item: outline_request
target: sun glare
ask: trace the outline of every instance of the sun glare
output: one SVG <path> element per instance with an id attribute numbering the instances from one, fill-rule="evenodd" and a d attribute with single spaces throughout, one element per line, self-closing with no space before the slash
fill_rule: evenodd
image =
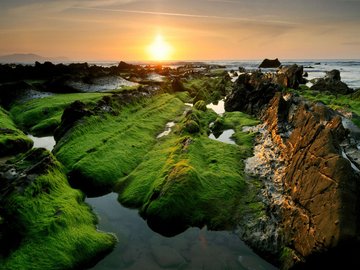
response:
<path id="1" fill-rule="evenodd" d="M 172 47 L 165 41 L 161 35 L 157 35 L 153 43 L 148 48 L 151 59 L 157 61 L 169 60 Z"/>

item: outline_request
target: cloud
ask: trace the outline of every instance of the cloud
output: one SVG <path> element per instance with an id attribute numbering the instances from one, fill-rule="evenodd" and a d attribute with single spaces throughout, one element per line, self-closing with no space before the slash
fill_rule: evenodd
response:
<path id="1" fill-rule="evenodd" d="M 275 20 L 262 19 L 260 18 L 256 19 L 240 17 L 221 16 L 215 15 L 205 15 L 186 13 L 165 12 L 151 11 L 131 9 L 100 8 L 96 7 L 86 7 L 76 6 L 71 9 L 93 10 L 107 12 L 117 12 L 137 14 L 144 15 L 158 15 L 162 16 L 185 17 L 196 18 L 211 19 L 215 19 L 226 20 L 246 22 L 253 23 L 265 23 L 283 25 L 298 25 L 295 23 L 287 21 Z"/>

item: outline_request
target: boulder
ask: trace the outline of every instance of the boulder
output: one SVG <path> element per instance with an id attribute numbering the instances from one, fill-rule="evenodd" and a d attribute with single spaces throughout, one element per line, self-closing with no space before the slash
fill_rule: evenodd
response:
<path id="1" fill-rule="evenodd" d="M 271 60 L 273 59 L 267 59 L 267 58 L 262 61 L 262 62 L 259 66 L 259 68 L 277 68 L 281 66 L 281 64 L 279 60 L 278 59 L 278 58 Z"/>
<path id="2" fill-rule="evenodd" d="M 349 94 L 353 92 L 354 92 L 354 90 L 348 87 L 347 84 L 341 81 L 340 71 L 336 70 L 331 70 L 333 71 L 326 72 L 326 76 L 315 81 L 314 85 L 310 88 L 311 90 L 322 91 L 327 91 L 336 94 Z"/>
<path id="3" fill-rule="evenodd" d="M 248 74 L 241 74 L 236 82 L 234 87 L 231 93 L 226 97 L 225 102 L 225 111 L 243 111 L 250 114 L 257 114 L 264 108 L 273 97 L 276 91 L 280 90 L 279 86 L 272 83 L 261 73 L 255 72 L 250 75 Z"/>
<path id="4" fill-rule="evenodd" d="M 325 78 L 330 80 L 337 81 L 341 81 L 340 71 L 335 69 L 334 70 L 328 71 L 327 70 Z"/>
<path id="5" fill-rule="evenodd" d="M 299 66 L 296 64 L 289 66 L 282 66 L 277 72 L 277 73 L 274 78 L 273 82 L 282 85 L 283 87 L 296 89 L 298 88 L 300 84 L 302 84 L 306 83 L 306 81 L 303 77 L 303 66 Z"/>

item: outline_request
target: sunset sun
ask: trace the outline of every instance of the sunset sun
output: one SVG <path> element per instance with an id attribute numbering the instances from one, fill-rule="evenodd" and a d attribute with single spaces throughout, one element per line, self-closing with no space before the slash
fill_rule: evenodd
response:
<path id="1" fill-rule="evenodd" d="M 161 35 L 157 35 L 155 39 L 152 44 L 148 47 L 148 51 L 151 59 L 157 61 L 169 60 L 172 48 L 163 38 Z"/>

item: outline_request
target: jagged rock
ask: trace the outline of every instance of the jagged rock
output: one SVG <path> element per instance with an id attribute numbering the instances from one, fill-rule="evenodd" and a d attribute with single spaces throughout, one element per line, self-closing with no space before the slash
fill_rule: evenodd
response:
<path id="1" fill-rule="evenodd" d="M 237 80 L 234 87 L 232 92 L 226 97 L 225 102 L 225 111 L 233 111 L 238 110 L 246 112 L 250 114 L 256 114 L 260 112 L 263 107 L 267 105 L 274 95 L 276 91 L 279 91 L 279 86 L 271 83 L 266 79 L 262 73 L 257 72 L 250 74 L 241 74 Z"/>
<path id="2" fill-rule="evenodd" d="M 226 110 L 238 110 L 255 114 L 264 121 L 264 130 L 268 137 L 262 148 L 254 147 L 262 152 L 258 154 L 260 159 L 254 159 L 246 163 L 248 173 L 263 179 L 265 184 L 264 199 L 269 206 L 269 220 L 277 219 L 271 224 L 253 227 L 254 232 L 244 232 L 245 240 L 256 250 L 277 258 L 281 268 L 312 269 L 319 266 L 329 267 L 336 266 L 340 267 L 350 261 L 354 262 L 360 249 L 360 225 L 359 221 L 360 199 L 358 199 L 360 178 L 358 167 L 351 163 L 351 158 L 356 159 L 356 146 L 344 150 L 342 143 L 350 137 L 342 123 L 342 119 L 338 114 L 321 103 L 313 103 L 291 94 L 284 95 L 276 90 L 276 85 L 270 90 L 264 86 L 264 76 L 257 75 L 258 86 L 254 88 L 249 75 L 239 76 L 232 93 L 226 98 L 225 105 Z M 273 233 L 273 241 L 268 241 L 263 237 L 257 239 L 256 235 L 268 235 L 269 231 Z M 334 73 L 334 79 L 339 78 L 338 74 Z M 299 74 L 303 75 L 301 67 Z M 274 224 L 279 229 L 273 228 Z"/>
<path id="3" fill-rule="evenodd" d="M 297 89 L 299 86 L 299 84 L 307 83 L 306 82 L 303 77 L 303 66 L 299 66 L 295 64 L 294 65 L 288 66 L 284 66 L 278 69 L 277 74 L 276 74 L 273 81 L 275 83 L 277 83 L 285 87 L 290 88 Z"/>
<path id="4" fill-rule="evenodd" d="M 283 262 L 283 268 L 300 267 L 310 268 L 316 265 L 340 265 L 348 259 L 356 259 L 349 255 L 347 251 L 353 249 L 360 250 L 359 241 L 354 248 L 354 243 L 360 239 L 358 217 L 360 202 L 358 198 L 360 176 L 351 166 L 351 162 L 343 157 L 340 144 L 348 135 L 342 124 L 341 117 L 321 103 L 316 104 L 292 99 L 284 100 L 281 94 L 276 94 L 263 118 L 272 136 L 274 144 L 278 146 L 287 161 L 286 169 L 283 176 L 284 195 L 288 198 L 283 205 L 281 214 L 284 237 L 284 247 L 293 251 Z M 283 137 L 284 130 L 288 130 L 292 134 Z"/>
<path id="5" fill-rule="evenodd" d="M 276 59 L 272 60 L 273 59 L 264 59 L 260 65 L 259 64 L 259 68 L 278 68 L 281 64 L 277 57 Z"/>
<path id="6" fill-rule="evenodd" d="M 315 81 L 314 85 L 310 88 L 311 90 L 324 91 L 328 91 L 337 94 L 349 94 L 353 92 L 354 92 L 354 90 L 348 87 L 347 84 L 341 81 L 340 71 L 336 70 L 333 70 L 326 73 L 326 76 Z"/>

